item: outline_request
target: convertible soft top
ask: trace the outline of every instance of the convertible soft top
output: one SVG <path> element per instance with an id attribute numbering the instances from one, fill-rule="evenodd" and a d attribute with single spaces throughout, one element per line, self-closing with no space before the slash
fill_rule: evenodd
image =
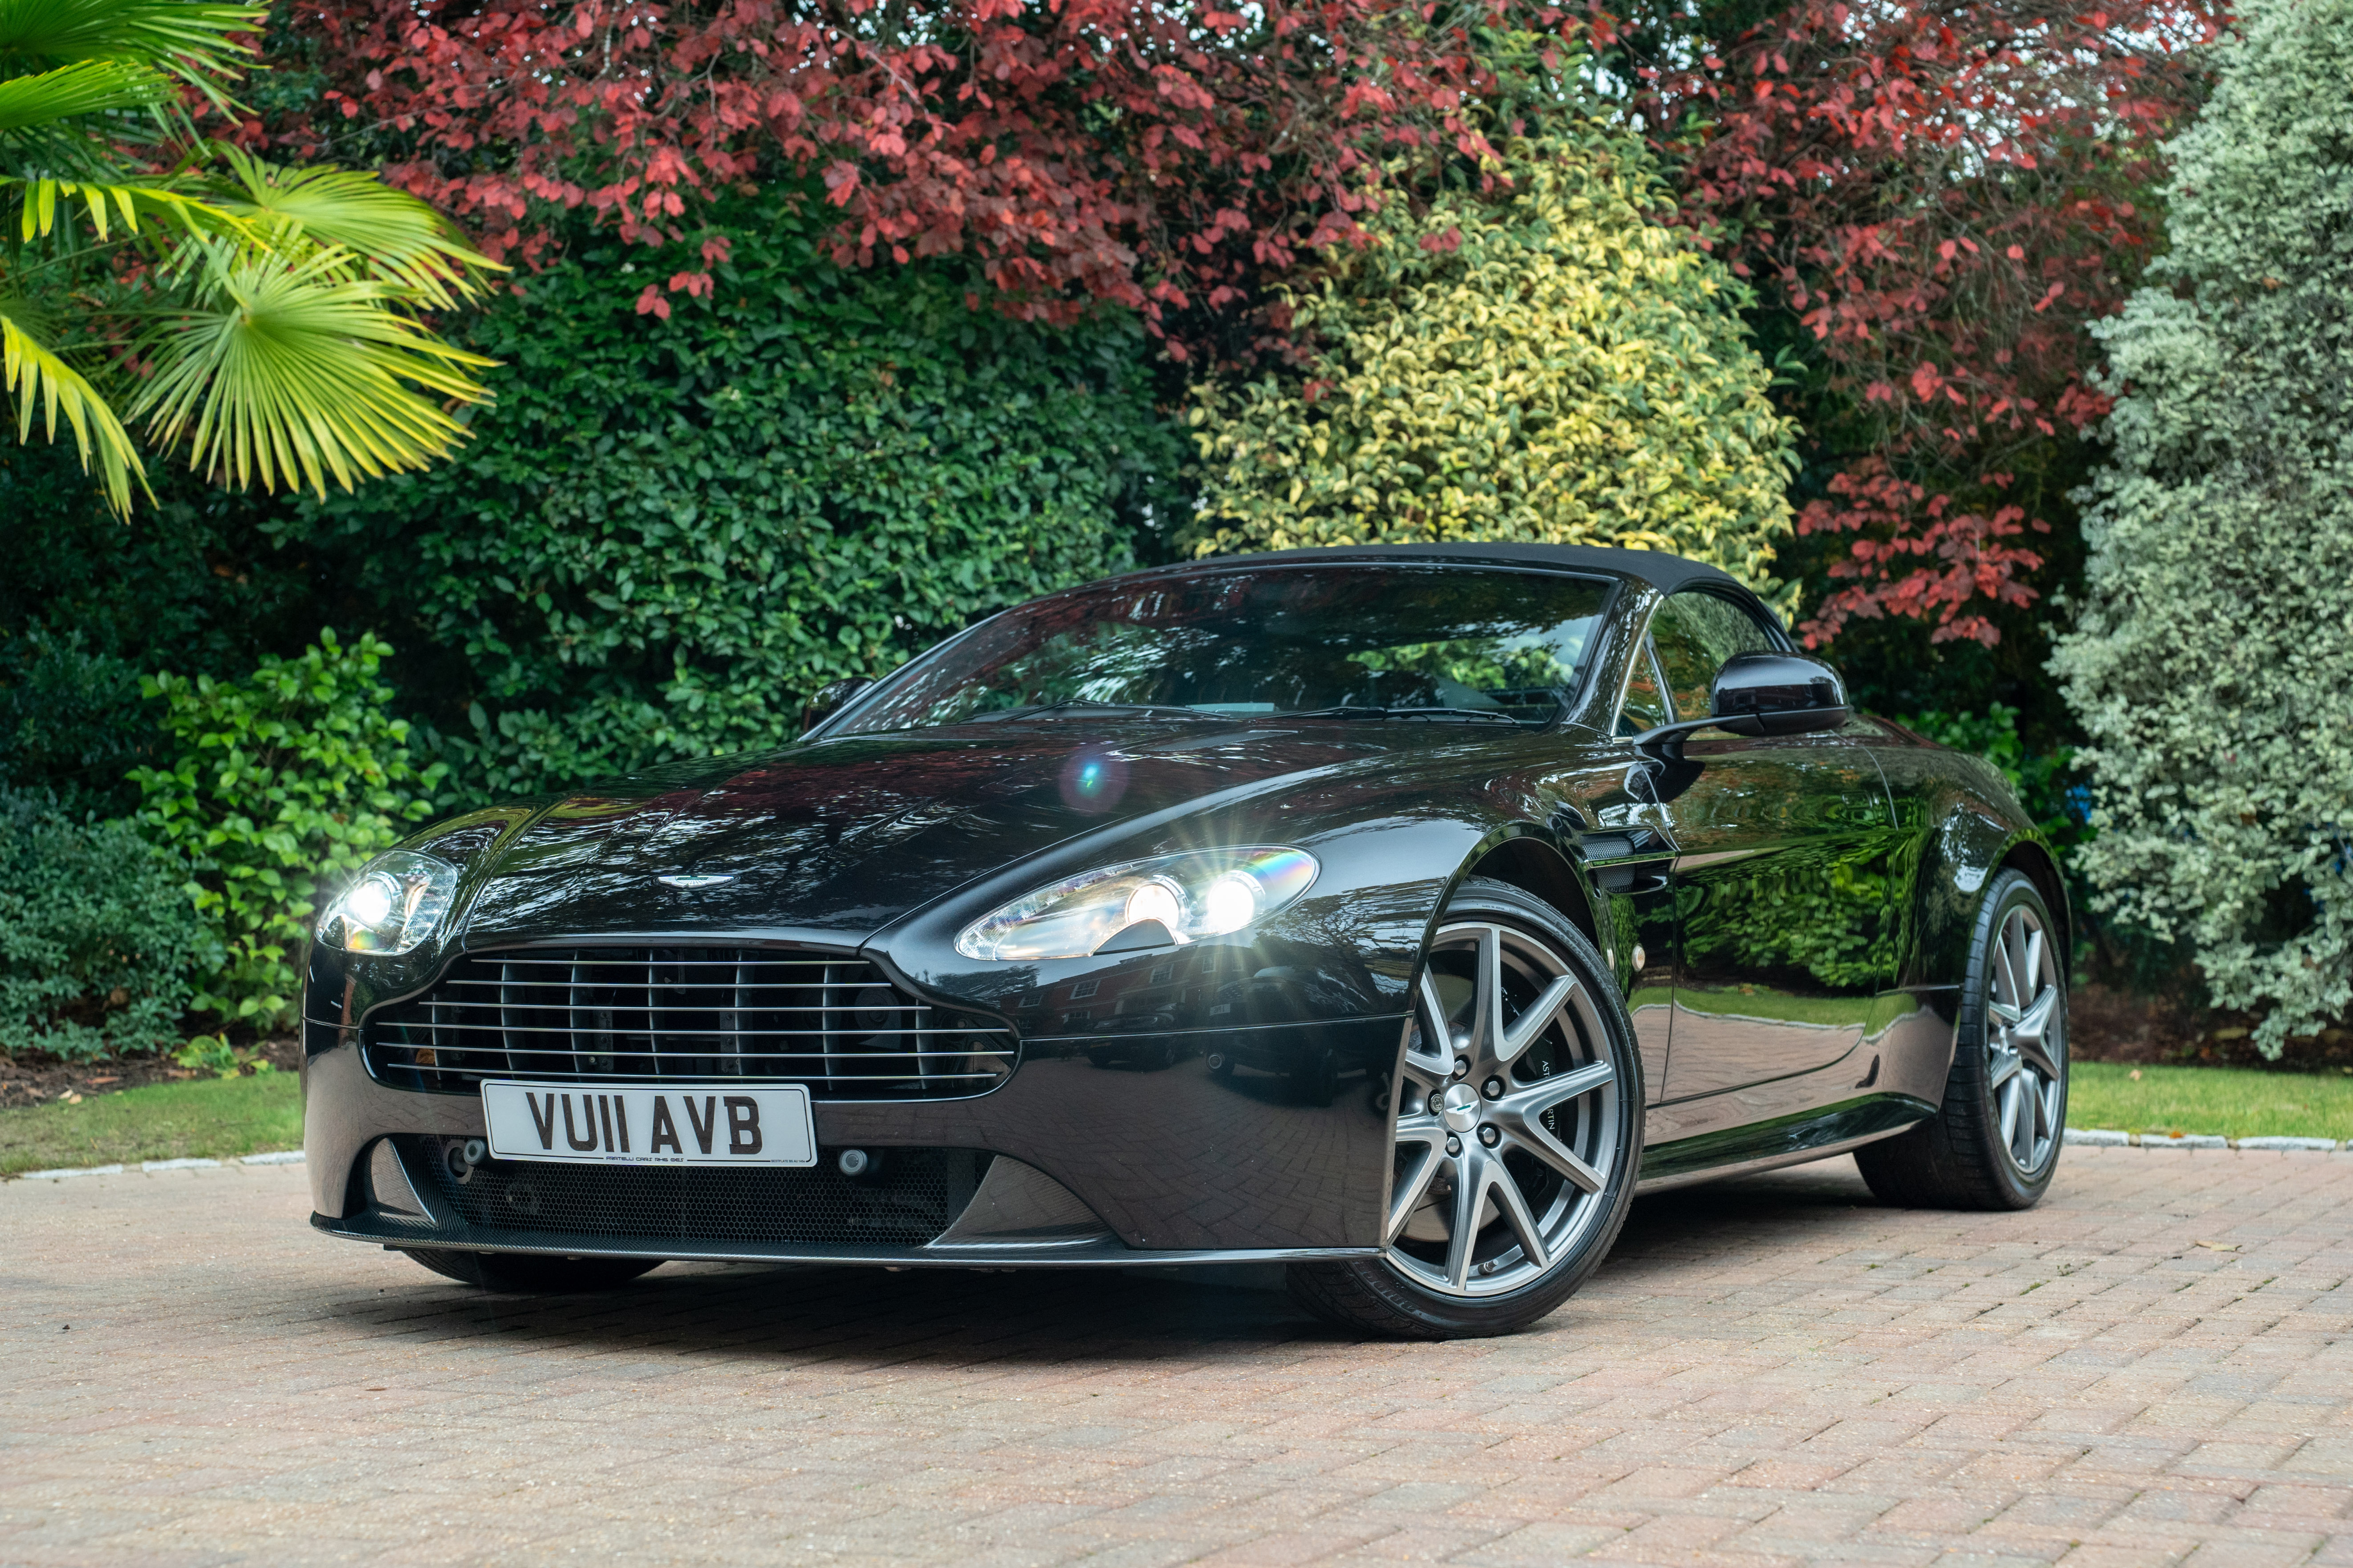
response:
<path id="1" fill-rule="evenodd" d="M 1223 566 L 1245 560 L 1251 563 L 1321 561 L 1428 561 L 1546 567 L 1611 574 L 1634 578 L 1668 594 L 1698 583 L 1727 586 L 1746 594 L 1746 586 L 1719 568 L 1669 553 L 1650 551 L 1535 543 L 1459 542 L 1325 547 L 1210 558 L 1187 564 L 1192 567 Z M 1188 567 L 1163 568 L 1181 572 Z"/>

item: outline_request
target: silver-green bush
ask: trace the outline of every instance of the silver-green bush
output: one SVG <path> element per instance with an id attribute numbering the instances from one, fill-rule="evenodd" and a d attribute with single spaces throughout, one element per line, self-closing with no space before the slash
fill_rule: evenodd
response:
<path id="1" fill-rule="evenodd" d="M 2087 591 L 2078 627 L 2052 661 L 2090 737 L 2098 838 L 2081 853 L 2105 906 L 2165 935 L 2192 939 L 2216 1005 L 2265 1012 L 2256 1040 L 2269 1056 L 2353 1003 L 2353 0 L 2264 0 L 2246 16 L 2242 37 L 2215 47 L 2218 84 L 2205 114 L 2172 143 L 2168 253 L 2120 316 L 2105 325 L 2112 460 L 2086 490 Z"/>

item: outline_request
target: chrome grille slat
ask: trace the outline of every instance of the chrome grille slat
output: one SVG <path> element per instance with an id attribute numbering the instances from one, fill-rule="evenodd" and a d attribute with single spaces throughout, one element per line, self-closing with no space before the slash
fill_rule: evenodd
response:
<path id="1" fill-rule="evenodd" d="M 484 1077 L 518 1076 L 554 1081 L 675 1079 L 802 1082 L 816 1095 L 934 1099 L 985 1093 L 1014 1070 L 1019 1047 L 1010 1030 L 991 1020 L 934 1006 L 901 993 L 874 963 L 856 957 L 775 957 L 769 949 L 584 948 L 468 955 L 457 961 L 429 992 L 370 1016 L 362 1041 L 371 1073 L 399 1087 L 471 1094 Z"/>
<path id="2" fill-rule="evenodd" d="M 1002 1032 L 992 1027 L 975 1026 L 926 1029 L 901 1029 L 873 1032 L 867 1037 L 872 1038 L 886 1034 L 899 1037 L 919 1037 L 927 1036 L 992 1035 Z M 731 1031 L 705 1028 L 677 1031 L 680 1037 L 701 1038 L 725 1038 L 732 1033 L 747 1037 L 772 1037 L 776 1031 L 750 1030 Z M 514 1034 L 552 1034 L 570 1036 L 576 1032 L 566 1026 L 504 1026 L 505 1032 Z M 638 1029 L 608 1037 L 599 1036 L 596 1049 L 602 1050 L 602 1039 L 646 1039 L 657 1037 L 655 1030 Z M 444 1027 L 457 1027 L 445 1022 Z"/>
<path id="3" fill-rule="evenodd" d="M 589 946 L 549 950 L 545 954 L 530 950 L 508 950 L 501 955 L 506 963 L 565 965 L 582 962 L 634 964 L 644 963 L 649 951 L 675 953 L 712 950 Z M 740 963 L 753 963 L 765 966 L 795 965 L 806 967 L 824 967 L 840 963 L 839 955 L 816 955 L 802 957 L 752 957 L 753 949 L 727 949 L 726 953 L 744 952 L 747 957 L 673 957 L 664 961 L 674 965 L 724 968 L 732 971 Z"/>
<path id="4" fill-rule="evenodd" d="M 828 1003 L 808 1003 L 792 1007 L 760 1007 L 760 1013 L 830 1013 Z M 438 1001 L 437 1007 L 485 1007 L 495 1005 L 489 1001 Z M 651 1013 L 658 1007 L 597 1007 L 597 1013 Z M 756 987 L 762 991 L 814 991 L 818 986 L 782 986 L 777 984 Z M 542 978 L 540 982 L 518 982 L 518 984 L 543 984 L 549 987 L 557 984 L 584 984 L 584 982 L 548 982 Z M 723 991 L 731 999 L 736 993 L 736 986 L 710 986 L 714 991 Z M 684 991 L 691 986 L 661 986 L 662 991 Z M 659 1007 L 659 1013 L 674 1013 L 679 1007 Z M 723 1010 L 717 1003 L 713 1003 L 713 1010 Z"/>

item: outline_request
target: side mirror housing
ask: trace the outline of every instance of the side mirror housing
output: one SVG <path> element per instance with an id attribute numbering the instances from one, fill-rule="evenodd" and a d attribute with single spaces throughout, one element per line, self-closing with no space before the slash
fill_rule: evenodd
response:
<path id="1" fill-rule="evenodd" d="M 801 715 L 802 731 L 804 735 L 832 716 L 872 682 L 865 678 L 846 678 L 828 683 L 812 695 L 804 707 Z"/>
<path id="2" fill-rule="evenodd" d="M 1826 663 L 1803 655 L 1754 651 L 1732 657 L 1719 671 L 1711 688 L 1711 717 L 1662 725 L 1631 738 L 1637 749 L 1662 760 L 1680 761 L 1685 739 L 1701 731 L 1714 729 L 1747 737 L 1781 736 L 1838 729 L 1851 713 L 1841 679 Z"/>
<path id="3" fill-rule="evenodd" d="M 1754 651 L 1732 657 L 1721 668 L 1711 688 L 1711 709 L 1717 726 L 1736 734 L 1778 736 L 1836 730 L 1847 721 L 1850 710 L 1842 682 L 1830 665 L 1804 655 Z"/>

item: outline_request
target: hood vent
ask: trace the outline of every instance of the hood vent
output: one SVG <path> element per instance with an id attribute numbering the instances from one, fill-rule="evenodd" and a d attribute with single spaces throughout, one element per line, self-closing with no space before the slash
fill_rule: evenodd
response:
<path id="1" fill-rule="evenodd" d="M 871 962 L 781 948 L 576 948 L 480 952 L 459 958 L 428 994 L 379 1011 L 367 1020 L 363 1048 L 371 1075 L 396 1088 L 472 1094 L 485 1078 L 554 1082 L 617 1080 L 754 1081 L 804 1083 L 817 1099 L 922 1100 L 967 1097 L 992 1089 L 1012 1071 L 1018 1051 L 1013 1032 L 991 1019 L 940 1010 L 904 994 Z"/>

